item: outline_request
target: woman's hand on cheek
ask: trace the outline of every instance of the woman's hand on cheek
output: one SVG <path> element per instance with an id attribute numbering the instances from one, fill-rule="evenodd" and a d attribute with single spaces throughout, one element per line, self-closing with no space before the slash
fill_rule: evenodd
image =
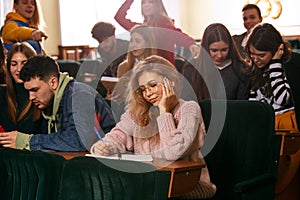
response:
<path id="1" fill-rule="evenodd" d="M 162 87 L 163 94 L 158 106 L 159 106 L 160 114 L 167 112 L 170 112 L 179 102 L 177 96 L 175 95 L 174 88 L 174 83 L 170 81 L 170 80 L 165 77 L 163 80 Z"/>

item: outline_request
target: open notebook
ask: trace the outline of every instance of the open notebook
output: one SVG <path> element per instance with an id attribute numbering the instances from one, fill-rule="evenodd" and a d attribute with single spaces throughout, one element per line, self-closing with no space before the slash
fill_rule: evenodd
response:
<path id="1" fill-rule="evenodd" d="M 120 159 L 117 154 L 116 154 L 109 156 L 103 156 L 91 154 L 86 154 L 85 156 L 93 157 L 97 158 L 114 159 L 119 160 L 117 159 L 125 160 L 136 161 L 145 162 L 149 162 L 153 161 L 153 159 L 151 155 L 147 154 L 143 155 L 139 154 L 121 154 L 121 155 Z"/>
<path id="2" fill-rule="evenodd" d="M 113 91 L 114 88 L 117 83 L 118 83 L 119 79 L 115 77 L 111 77 L 103 76 L 101 77 L 101 81 L 105 88 L 109 91 Z"/>

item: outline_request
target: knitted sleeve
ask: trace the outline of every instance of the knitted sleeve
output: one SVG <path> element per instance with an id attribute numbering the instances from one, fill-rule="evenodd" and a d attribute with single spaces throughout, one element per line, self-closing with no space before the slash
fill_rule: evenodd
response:
<path id="1" fill-rule="evenodd" d="M 132 133 L 134 129 L 134 123 L 131 119 L 130 114 L 127 112 L 121 116 L 121 119 L 119 123 L 117 123 L 116 127 L 112 129 L 109 133 L 106 134 L 104 140 L 106 140 L 110 142 L 122 152 L 124 153 L 127 151 L 133 151 L 133 142 Z"/>
<path id="2" fill-rule="evenodd" d="M 179 119 L 177 127 L 176 125 L 172 113 L 165 113 L 161 115 L 157 118 L 158 125 L 161 142 L 164 147 L 159 152 L 165 159 L 170 160 L 176 160 L 183 156 L 186 151 L 191 148 L 192 145 L 195 145 L 195 149 L 199 148 L 203 145 L 205 133 L 205 129 L 200 108 L 196 102 L 191 101 L 183 103 L 180 108 L 180 114 Z"/>

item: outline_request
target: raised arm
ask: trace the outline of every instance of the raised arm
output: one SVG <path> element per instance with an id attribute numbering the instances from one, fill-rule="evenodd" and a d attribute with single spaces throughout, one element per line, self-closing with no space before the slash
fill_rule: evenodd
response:
<path id="1" fill-rule="evenodd" d="M 279 60 L 272 60 L 270 66 L 270 68 L 269 77 L 271 81 L 271 88 L 274 96 L 274 100 L 276 104 L 283 106 L 284 106 L 289 103 L 290 103 L 291 94 L 291 90 L 286 78 L 284 74 L 284 71 L 282 65 Z"/>
<path id="2" fill-rule="evenodd" d="M 283 107 L 291 102 L 290 100 L 291 96 L 291 92 L 289 84 L 288 84 L 286 76 L 285 76 L 281 60 L 282 57 L 284 52 L 284 43 L 280 44 L 272 59 L 270 63 L 269 70 L 269 78 L 271 82 L 271 87 L 273 94 L 275 103 Z"/>
<path id="3" fill-rule="evenodd" d="M 164 113 L 160 115 L 157 119 L 159 131 L 161 142 L 161 149 L 154 153 L 159 157 L 164 158 L 168 160 L 176 160 L 185 155 L 185 153 L 198 150 L 202 146 L 204 142 L 204 138 L 206 134 L 201 112 L 199 105 L 195 102 L 191 101 L 190 102 L 186 102 L 181 105 L 180 110 L 177 114 L 181 116 L 175 117 L 179 119 L 177 127 L 172 113 Z"/>
<path id="4" fill-rule="evenodd" d="M 141 23 L 134 22 L 126 18 L 127 12 L 130 8 L 134 0 L 125 0 L 125 1 L 118 10 L 114 17 L 117 22 L 125 29 L 129 31 L 134 26 Z"/>

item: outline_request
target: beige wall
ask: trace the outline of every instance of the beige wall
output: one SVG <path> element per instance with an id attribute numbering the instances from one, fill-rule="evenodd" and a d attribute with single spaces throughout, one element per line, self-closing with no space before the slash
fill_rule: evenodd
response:
<path id="1" fill-rule="evenodd" d="M 201 35 L 204 31 L 205 25 L 207 22 L 212 20 L 208 17 L 204 17 L 201 13 L 202 12 L 200 8 L 206 7 L 204 8 L 208 10 L 213 10 L 210 1 L 200 0 L 180 0 L 180 4 L 181 12 L 180 16 L 181 24 L 181 29 L 185 32 L 191 35 L 192 37 L 196 39 L 200 39 L 202 35 Z"/>
<path id="2" fill-rule="evenodd" d="M 59 15 L 59 5 L 58 0 L 40 0 L 41 5 L 43 14 L 44 16 L 46 27 L 45 26 L 45 31 L 49 38 L 45 41 L 43 43 L 45 50 L 48 55 L 58 55 L 58 46 L 61 42 L 60 35 L 60 29 L 59 20 L 60 22 Z"/>
<path id="3" fill-rule="evenodd" d="M 215 0 L 179 0 L 180 14 L 180 28 L 186 33 L 197 39 L 201 39 L 204 30 L 209 24 L 217 22 L 223 23 L 230 30 L 231 34 L 239 34 L 245 31 L 243 25 L 241 9 L 246 1 L 247 0 L 229 0 L 225 1 Z M 50 55 L 58 55 L 58 45 L 61 44 L 59 9 L 59 0 L 40 0 L 45 20 L 47 26 L 45 30 L 49 37 L 44 43 L 46 52 Z M 273 20 L 270 16 L 262 21 L 274 24 L 283 35 L 299 35 L 300 31 L 300 26 L 299 22 L 300 12 L 296 12 L 300 4 L 299 0 L 289 0 L 294 3 L 287 4 L 286 1 L 280 1 L 283 5 L 283 12 L 279 19 Z M 274 12 L 277 7 L 273 7 Z"/>
<path id="4" fill-rule="evenodd" d="M 58 55 L 58 45 L 61 44 L 60 28 L 59 7 L 59 0 L 40 0 L 41 5 L 46 25 L 45 31 L 48 35 L 48 39 L 43 42 L 45 50 L 48 55 Z M 180 6 L 182 9 L 182 14 L 180 15 L 181 25 L 182 30 L 190 35 L 195 38 L 200 38 L 200 34 L 203 28 L 204 27 L 198 26 L 194 26 L 191 24 L 203 24 L 203 20 L 204 21 L 208 19 L 199 18 L 199 11 L 198 9 L 200 5 L 203 6 L 203 4 L 209 4 L 204 2 L 206 0 L 188 0 L 189 3 L 187 4 L 187 0 L 180 0 Z M 196 22 L 191 20 L 189 19 L 196 19 Z"/>

